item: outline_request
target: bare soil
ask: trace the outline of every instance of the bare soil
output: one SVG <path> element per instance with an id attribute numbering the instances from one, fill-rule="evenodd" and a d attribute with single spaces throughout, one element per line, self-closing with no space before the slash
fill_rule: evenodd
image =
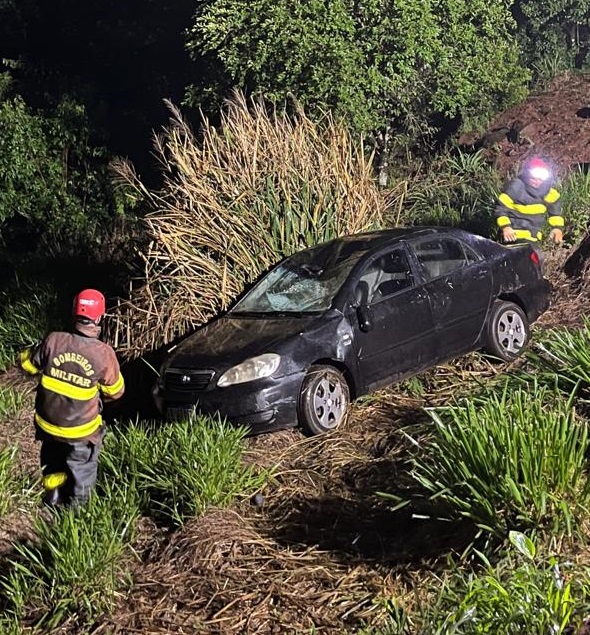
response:
<path id="1" fill-rule="evenodd" d="M 527 100 L 502 113 L 492 121 L 483 135 L 464 135 L 459 142 L 468 147 L 485 147 L 487 153 L 501 173 L 508 174 L 513 166 L 532 154 L 540 154 L 552 160 L 562 172 L 578 165 L 590 166 L 590 74 L 577 74 L 560 76 L 554 79 L 544 92 L 530 96 Z"/>

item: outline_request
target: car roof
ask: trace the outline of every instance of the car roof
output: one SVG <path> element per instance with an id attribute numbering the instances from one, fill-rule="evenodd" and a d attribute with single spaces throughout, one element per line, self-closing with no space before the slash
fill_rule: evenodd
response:
<path id="1" fill-rule="evenodd" d="M 439 234 L 451 235 L 468 240 L 476 236 L 462 229 L 432 226 L 422 226 L 420 227 L 401 227 L 347 235 L 313 246 L 303 251 L 314 250 L 325 255 L 336 252 L 345 253 L 375 251 L 401 240 Z"/>
<path id="2" fill-rule="evenodd" d="M 289 256 L 286 260 L 292 263 L 305 262 L 314 266 L 325 267 L 331 267 L 341 264 L 346 261 L 351 266 L 355 263 L 374 253 L 378 253 L 382 249 L 392 246 L 403 240 L 438 235 L 450 235 L 471 242 L 478 240 L 490 243 L 490 241 L 461 229 L 431 226 L 423 227 L 403 227 L 352 234 L 336 238 L 299 251 Z"/>

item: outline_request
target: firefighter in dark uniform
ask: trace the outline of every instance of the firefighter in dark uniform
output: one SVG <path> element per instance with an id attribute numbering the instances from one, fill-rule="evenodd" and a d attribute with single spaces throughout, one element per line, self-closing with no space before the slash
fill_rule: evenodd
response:
<path id="1" fill-rule="evenodd" d="M 499 195 L 495 213 L 497 225 L 501 233 L 501 241 L 506 244 L 528 242 L 534 247 L 542 260 L 543 258 L 540 248 L 544 228 L 547 223 L 551 229 L 550 236 L 554 243 L 559 244 L 563 241 L 564 219 L 561 212 L 560 193 L 553 187 L 554 176 L 548 163 L 539 157 L 532 157 L 525 162 L 518 177 L 508 182 L 503 192 Z"/>
<path id="2" fill-rule="evenodd" d="M 96 483 L 98 458 L 104 432 L 101 413 L 103 400 L 116 400 L 124 394 L 124 382 L 114 350 L 110 345 L 99 340 L 102 318 L 105 312 L 105 298 L 98 290 L 86 289 L 75 297 L 73 307 L 73 328 L 71 332 L 52 332 L 39 344 L 21 353 L 21 366 L 28 373 L 41 376 L 36 395 L 34 419 L 37 439 L 41 441 L 40 459 L 42 468 L 46 503 L 53 505 L 61 504 L 75 506 L 86 502 Z"/>

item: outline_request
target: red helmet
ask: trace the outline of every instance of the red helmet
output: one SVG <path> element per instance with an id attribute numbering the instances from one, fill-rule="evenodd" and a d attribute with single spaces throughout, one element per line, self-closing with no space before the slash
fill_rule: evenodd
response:
<path id="1" fill-rule="evenodd" d="M 552 178 L 552 172 L 549 164 L 539 157 L 533 157 L 525 162 L 523 169 L 523 173 L 525 177 L 537 179 L 543 182 Z"/>
<path id="2" fill-rule="evenodd" d="M 105 297 L 102 293 L 94 289 L 85 289 L 75 297 L 73 305 L 73 317 L 87 318 L 97 323 L 105 313 L 106 309 Z"/>

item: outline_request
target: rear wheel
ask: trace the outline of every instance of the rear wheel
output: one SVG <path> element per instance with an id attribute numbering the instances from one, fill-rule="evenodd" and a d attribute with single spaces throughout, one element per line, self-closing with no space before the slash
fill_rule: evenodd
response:
<path id="1" fill-rule="evenodd" d="M 522 352 L 530 337 L 530 329 L 528 320 L 523 310 L 515 303 L 497 300 L 492 307 L 488 318 L 485 349 L 486 352 L 505 361 L 511 361 L 517 358 Z"/>
<path id="2" fill-rule="evenodd" d="M 313 365 L 309 370 L 303 382 L 299 399 L 299 419 L 304 432 L 309 435 L 318 435 L 336 429 L 345 421 L 350 403 L 350 394 L 348 385 L 344 376 L 339 370 L 331 366 L 323 365 Z"/>

